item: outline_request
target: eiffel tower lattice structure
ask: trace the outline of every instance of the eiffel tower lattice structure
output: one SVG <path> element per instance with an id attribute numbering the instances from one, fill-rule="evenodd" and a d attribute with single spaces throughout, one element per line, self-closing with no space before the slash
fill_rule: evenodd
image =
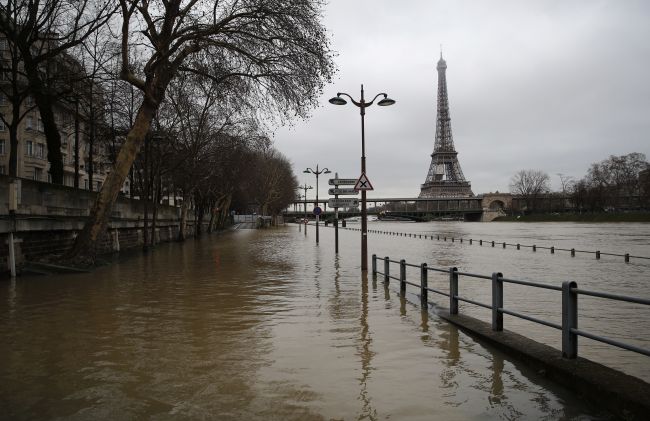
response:
<path id="1" fill-rule="evenodd" d="M 459 163 L 453 141 L 446 80 L 446 73 L 447 65 L 441 54 L 440 59 L 437 64 L 438 80 L 437 115 L 435 141 L 430 168 L 425 183 L 421 187 L 420 198 L 452 197 L 473 197 L 470 182 L 465 179 Z"/>

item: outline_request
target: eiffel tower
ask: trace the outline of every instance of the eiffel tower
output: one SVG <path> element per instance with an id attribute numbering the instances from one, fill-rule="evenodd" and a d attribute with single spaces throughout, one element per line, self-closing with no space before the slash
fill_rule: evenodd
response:
<path id="1" fill-rule="evenodd" d="M 457 156 L 453 141 L 446 81 L 446 72 L 447 66 L 441 52 L 440 59 L 437 64 L 438 80 L 437 117 L 434 149 L 428 174 L 425 183 L 421 185 L 420 198 L 451 197 L 474 197 L 469 181 L 465 180 Z"/>

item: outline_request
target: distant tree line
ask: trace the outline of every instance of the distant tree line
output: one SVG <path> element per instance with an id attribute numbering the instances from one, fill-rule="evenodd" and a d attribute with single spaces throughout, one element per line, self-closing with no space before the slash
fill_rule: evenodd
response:
<path id="1" fill-rule="evenodd" d="M 587 174 L 582 178 L 577 180 L 572 177 L 559 174 L 561 185 L 561 191 L 551 191 L 549 174 L 540 170 L 520 170 L 511 179 L 509 191 L 520 199 L 513 204 L 513 209 L 529 213 L 538 212 L 558 212 L 570 210 L 580 212 L 593 212 L 631 210 L 650 210 L 650 164 L 643 153 L 631 153 L 626 155 L 612 156 L 602 161 L 591 164 Z"/>

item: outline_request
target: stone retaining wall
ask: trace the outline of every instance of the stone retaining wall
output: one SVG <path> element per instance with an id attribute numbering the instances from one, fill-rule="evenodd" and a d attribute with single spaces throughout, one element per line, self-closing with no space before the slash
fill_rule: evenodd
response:
<path id="1" fill-rule="evenodd" d="M 34 261 L 49 255 L 61 253 L 71 247 L 78 232 L 82 229 L 91 206 L 94 202 L 97 193 L 20 178 L 20 198 L 17 210 L 13 215 L 9 211 L 9 185 L 12 179 L 5 175 L 0 175 L 0 273 L 8 273 L 8 260 L 9 250 L 7 244 L 10 232 L 14 233 L 17 266 L 26 261 Z M 107 231 L 101 238 L 98 245 L 98 253 L 108 253 L 143 246 L 144 204 L 140 201 L 120 196 L 113 207 Z M 155 236 L 157 242 L 172 241 L 178 237 L 180 226 L 180 209 L 176 206 L 158 206 Z M 188 212 L 186 236 L 191 237 L 194 233 L 194 213 Z M 148 216 L 151 224 L 151 208 Z"/>

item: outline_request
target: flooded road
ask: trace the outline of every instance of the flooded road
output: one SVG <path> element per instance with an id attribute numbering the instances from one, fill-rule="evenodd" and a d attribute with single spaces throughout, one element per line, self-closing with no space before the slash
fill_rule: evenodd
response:
<path id="1" fill-rule="evenodd" d="M 487 345 L 478 343 L 412 302 L 400 298 L 395 290 L 359 276 L 359 232 L 341 231 L 341 255 L 333 254 L 333 229 L 320 228 L 320 245 L 315 245 L 313 227 L 305 235 L 294 224 L 279 229 L 234 231 L 177 244 L 163 244 L 147 255 L 134 254 L 90 274 L 24 278 L 0 282 L 0 411 L 6 419 L 276 419 L 313 420 L 446 419 L 577 419 L 607 415 L 580 401 L 576 396 Z M 371 253 L 477 270 L 482 263 L 512 262 L 502 271 L 515 278 L 515 259 L 525 260 L 521 250 L 504 259 L 505 250 L 467 249 L 448 243 L 373 235 L 368 239 Z M 424 224 L 400 224 L 400 229 L 433 230 L 438 228 Z M 461 228 L 444 225 L 445 229 L 466 229 L 496 224 L 458 224 Z M 638 267 L 639 274 L 647 274 L 647 267 Z M 544 266 L 533 259 L 530 267 Z M 481 253 L 483 262 L 470 254 Z"/>

